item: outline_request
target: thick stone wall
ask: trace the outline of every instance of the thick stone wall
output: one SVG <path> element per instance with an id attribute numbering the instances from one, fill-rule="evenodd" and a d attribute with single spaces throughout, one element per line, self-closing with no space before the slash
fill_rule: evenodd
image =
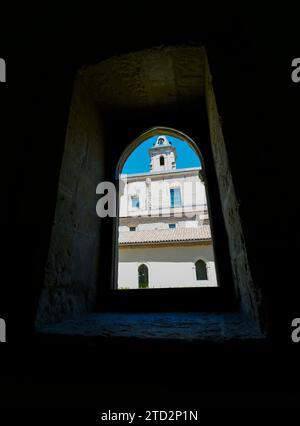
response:
<path id="1" fill-rule="evenodd" d="M 79 73 L 86 85 L 90 87 L 97 102 L 104 108 L 111 109 L 122 108 L 126 110 L 130 108 L 159 107 L 177 103 L 184 104 L 199 99 L 204 96 L 204 75 L 205 49 L 201 47 L 174 46 L 154 48 L 107 59 L 97 64 L 82 68 Z"/>
<path id="2" fill-rule="evenodd" d="M 45 283 L 41 298 L 37 323 L 54 322 L 75 314 L 89 312 L 95 309 L 97 281 L 97 273 L 100 269 L 100 229 L 101 223 L 95 212 L 96 199 L 96 186 L 104 178 L 104 147 L 109 143 L 109 139 L 103 142 L 101 118 L 98 108 L 111 117 L 113 110 L 143 112 L 148 117 L 149 109 L 153 111 L 162 106 L 170 108 L 181 106 L 184 113 L 186 105 L 200 106 L 204 95 L 206 99 L 211 143 L 225 224 L 227 233 L 236 294 L 240 302 L 241 310 L 251 318 L 258 320 L 261 313 L 261 294 L 259 288 L 253 283 L 247 257 L 238 207 L 227 157 L 225 145 L 204 48 L 179 46 L 158 48 L 111 58 L 98 64 L 82 68 L 77 75 L 70 114 L 64 155 L 59 184 L 55 217 L 46 271 Z M 121 137 L 120 143 L 115 145 L 114 154 L 118 160 L 126 146 Z M 106 242 L 110 250 L 112 241 L 108 235 Z M 113 156 L 109 158 L 112 164 L 117 164 Z"/>
<path id="3" fill-rule="evenodd" d="M 219 115 L 212 83 L 212 77 L 209 70 L 208 61 L 206 60 L 205 92 L 211 145 L 213 154 L 215 167 L 219 188 L 221 202 L 225 225 L 228 236 L 229 248 L 235 288 L 237 297 L 240 303 L 241 311 L 251 318 L 259 322 L 260 318 L 259 312 L 261 307 L 261 292 L 254 284 L 251 274 L 247 256 L 247 250 L 245 245 L 241 221 L 239 211 L 239 207 L 236 196 L 232 178 L 224 139 Z"/>
<path id="4" fill-rule="evenodd" d="M 59 182 L 55 217 L 52 229 L 51 241 L 46 268 L 44 287 L 42 293 L 37 318 L 37 324 L 55 322 L 75 314 L 91 312 L 95 309 L 99 252 L 100 219 L 96 216 L 96 187 L 102 178 L 104 165 L 103 156 L 102 133 L 100 115 L 97 106 L 86 88 L 78 78 L 75 82 L 74 94 L 71 105 L 64 152 Z"/>

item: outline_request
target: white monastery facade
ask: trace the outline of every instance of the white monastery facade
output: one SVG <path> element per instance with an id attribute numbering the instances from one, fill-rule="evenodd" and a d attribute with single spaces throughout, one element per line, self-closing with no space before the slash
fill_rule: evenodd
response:
<path id="1" fill-rule="evenodd" d="M 118 276 L 118 289 L 217 286 L 217 282 L 211 233 L 207 206 L 205 186 L 201 167 L 176 169 L 176 149 L 165 136 L 158 136 L 154 146 L 149 149 L 150 162 L 149 172 L 126 175 L 121 175 L 120 184 L 119 225 Z"/>

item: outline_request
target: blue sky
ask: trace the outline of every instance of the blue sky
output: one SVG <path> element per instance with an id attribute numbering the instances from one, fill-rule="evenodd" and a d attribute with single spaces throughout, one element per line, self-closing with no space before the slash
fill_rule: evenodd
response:
<path id="1" fill-rule="evenodd" d="M 150 158 L 148 153 L 148 149 L 153 146 L 157 139 L 159 135 L 155 135 L 142 143 L 136 148 L 128 158 L 125 163 L 122 172 L 123 174 L 127 174 L 149 172 L 149 168 Z M 167 136 L 168 139 L 176 149 L 177 153 L 176 168 L 200 167 L 201 163 L 199 158 L 187 142 L 181 140 L 171 136 Z"/>

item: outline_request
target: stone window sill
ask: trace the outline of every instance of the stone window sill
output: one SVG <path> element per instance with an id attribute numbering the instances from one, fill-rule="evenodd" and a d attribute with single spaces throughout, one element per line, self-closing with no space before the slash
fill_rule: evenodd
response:
<path id="1" fill-rule="evenodd" d="M 107 339 L 119 338 L 126 338 L 146 340 L 150 339 L 159 340 L 168 340 L 202 342 L 206 341 L 211 342 L 220 343 L 233 340 L 238 341 L 256 341 L 265 338 L 258 329 L 255 323 L 245 319 L 240 314 L 228 312 L 224 313 L 180 313 L 174 312 L 172 313 L 97 313 L 85 315 L 74 319 L 70 319 L 61 323 L 46 325 L 39 328 L 36 330 L 38 337 L 67 337 L 88 338 L 95 337 Z"/>

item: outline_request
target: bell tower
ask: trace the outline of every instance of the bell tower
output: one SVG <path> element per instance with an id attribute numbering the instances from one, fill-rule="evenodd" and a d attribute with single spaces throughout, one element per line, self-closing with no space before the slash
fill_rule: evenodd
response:
<path id="1" fill-rule="evenodd" d="M 149 149 L 150 161 L 150 172 L 155 172 L 170 171 L 176 169 L 176 149 L 169 141 L 166 136 L 158 136 L 158 137 L 152 148 Z"/>

